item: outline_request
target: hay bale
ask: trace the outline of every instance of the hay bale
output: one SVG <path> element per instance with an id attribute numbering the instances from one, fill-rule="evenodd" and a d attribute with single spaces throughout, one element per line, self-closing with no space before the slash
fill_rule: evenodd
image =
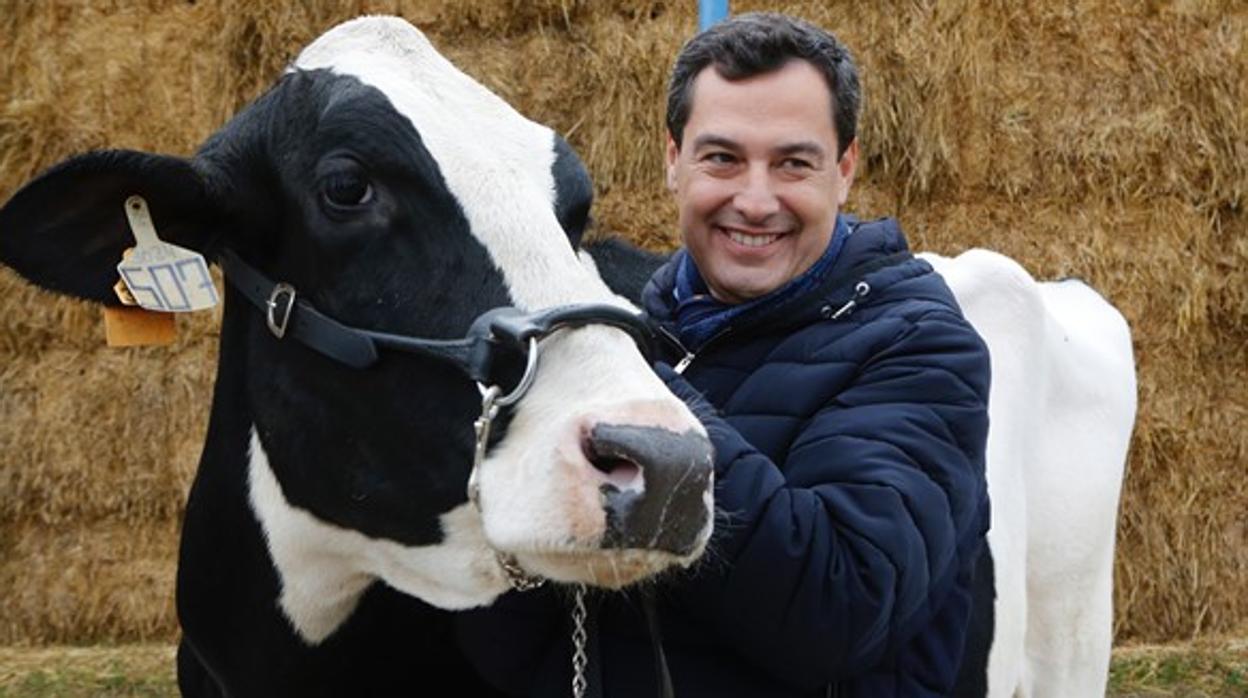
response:
<path id="1" fill-rule="evenodd" d="M 1017 6 L 982 0 L 942 0 L 901 6 L 806 1 L 734 3 L 734 10 L 778 9 L 807 17 L 836 31 L 855 51 L 864 72 L 863 167 L 849 207 L 865 216 L 899 215 L 915 247 L 951 254 L 977 244 L 1008 253 L 1040 277 L 1080 276 L 1119 306 L 1134 327 L 1141 401 L 1120 516 L 1116 632 L 1118 639 L 1161 641 L 1248 630 L 1248 432 L 1242 428 L 1248 413 L 1248 109 L 1248 7 L 1236 0 L 1142 3 L 1127 0 Z M 261 92 L 307 42 L 336 21 L 365 12 L 399 13 L 421 26 L 451 59 L 532 117 L 562 131 L 582 155 L 595 179 L 597 232 L 616 232 L 655 249 L 675 246 L 675 210 L 662 184 L 663 95 L 671 58 L 695 26 L 694 2 L 554 0 L 367 0 L 282 3 L 148 1 L 136 7 L 103 0 L 40 3 L 0 0 L 0 29 L 10 41 L 0 49 L 0 199 L 38 171 L 75 152 L 102 145 L 187 154 L 234 111 Z M 205 426 L 217 337 L 213 314 L 190 318 L 177 345 L 166 349 L 103 349 L 97 309 L 33 289 L 0 269 L 0 576 L 6 609 L 0 642 L 74 642 L 174 637 L 171 597 L 176 526 Z"/>
<path id="2" fill-rule="evenodd" d="M 177 551 L 177 519 L 151 521 L 139 526 L 102 519 L 82 518 L 67 526 L 49 527 L 38 524 L 6 524 L 0 542 L 0 584 L 5 589 L 4 614 L 0 616 L 0 644 L 10 645 L 171 641 L 176 637 L 176 617 L 173 601 L 174 567 Z"/>

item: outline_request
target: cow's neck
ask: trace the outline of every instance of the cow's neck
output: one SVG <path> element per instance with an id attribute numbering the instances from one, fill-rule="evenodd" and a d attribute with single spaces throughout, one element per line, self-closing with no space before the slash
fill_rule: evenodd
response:
<path id="1" fill-rule="evenodd" d="M 251 377 L 246 355 L 251 333 L 265 331 L 263 320 L 228 284 L 219 362 L 211 416 L 200 467 L 188 501 L 179 569 L 179 616 L 188 637 L 228 634 L 227 628 L 239 618 L 260 625 L 271 640 L 298 653 L 299 647 L 319 644 L 349 617 L 373 578 L 359 571 L 359 563 L 345 547 L 327 548 L 322 544 L 335 538 L 318 529 L 315 518 L 287 504 L 254 427 L 256 409 L 248 396 Z M 204 608 L 203 603 L 223 599 L 235 600 L 229 608 Z M 229 647 L 228 643 L 207 642 L 204 646 Z M 234 574 L 213 573 L 220 568 L 234 570 Z M 212 551 L 211 563 L 202 553 Z"/>
<path id="2" fill-rule="evenodd" d="M 466 501 L 441 515 L 429 514 L 440 535 L 436 540 L 412 544 L 368 535 L 321 519 L 288 500 L 276 472 L 299 472 L 288 464 L 271 462 L 274 455 L 256 432 L 255 421 L 261 406 L 252 402 L 264 397 L 251 389 L 264 378 L 253 374 L 266 370 L 248 365 L 248 348 L 254 341 L 271 341 L 262 317 L 238 294 L 227 292 L 227 309 L 223 323 L 221 357 L 209 438 L 205 448 L 205 464 L 201 464 L 200 479 L 215 473 L 216 487 L 237 487 L 231 499 L 245 503 L 247 516 L 266 559 L 264 564 L 276 574 L 269 592 L 269 608 L 280 607 L 283 617 L 306 645 L 319 645 L 350 617 L 364 591 L 378 578 L 405 593 L 442 608 L 465 608 L 489 603 L 507 587 L 482 532 L 480 518 Z"/>
<path id="3" fill-rule="evenodd" d="M 417 684 L 422 672 L 456 659 L 447 652 L 448 617 L 383 585 L 372 585 L 354 598 L 344 594 L 336 603 L 350 603 L 355 610 L 323 642 L 313 645 L 296 629 L 281 601 L 285 583 L 266 543 L 264 530 L 250 503 L 250 443 L 255 416 L 247 395 L 246 345 L 251 331 L 265 331 L 247 303 L 227 291 L 218 372 L 210 421 L 201 462 L 189 499 L 184 523 L 178 575 L 178 613 L 183 632 L 183 651 L 203 666 L 230 695 L 397 695 Z M 329 627 L 333 603 L 318 619 L 304 622 Z"/>

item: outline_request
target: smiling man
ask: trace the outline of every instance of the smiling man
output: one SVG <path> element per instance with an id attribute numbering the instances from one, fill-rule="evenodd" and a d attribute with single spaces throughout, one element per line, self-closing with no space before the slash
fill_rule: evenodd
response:
<path id="1" fill-rule="evenodd" d="M 861 222 L 842 214 L 858 163 L 857 119 L 861 94 L 857 70 L 847 49 L 832 35 L 808 23 L 778 14 L 750 14 L 721 23 L 689 41 L 676 61 L 668 94 L 666 157 L 668 187 L 676 197 L 683 248 L 652 279 L 643 301 L 670 341 L 675 372 L 659 367 L 673 391 L 698 405 L 716 448 L 716 503 L 725 515 L 711 549 L 716 558 L 674 587 L 659 608 L 668 642 L 672 678 L 680 696 L 939 696 L 952 692 L 966 639 L 973 572 L 987 530 L 988 508 L 984 470 L 989 374 L 987 351 L 938 275 L 912 256 L 895 220 Z"/>
<path id="2" fill-rule="evenodd" d="M 971 611 L 971 583 L 989 520 L 984 467 L 989 369 L 986 347 L 962 315 L 948 287 L 927 263 L 912 257 L 895 220 L 861 222 L 841 213 L 860 157 L 855 131 L 861 93 L 856 67 L 844 45 L 816 26 L 782 15 L 749 13 L 717 25 L 689 40 L 676 61 L 667 99 L 666 179 L 678 205 L 683 248 L 655 273 L 643 295 L 644 307 L 668 341 L 666 361 L 655 369 L 704 421 L 715 449 L 717 528 L 703 563 L 646 593 L 604 599 L 589 625 L 589 685 L 606 697 L 652 695 L 668 681 L 680 698 L 740 696 L 944 696 L 954 691 Z M 565 627 L 551 624 L 560 611 L 513 599 L 473 619 L 466 649 L 487 679 L 514 695 L 564 695 L 571 673 Z M 660 626 L 665 653 L 653 652 Z"/>

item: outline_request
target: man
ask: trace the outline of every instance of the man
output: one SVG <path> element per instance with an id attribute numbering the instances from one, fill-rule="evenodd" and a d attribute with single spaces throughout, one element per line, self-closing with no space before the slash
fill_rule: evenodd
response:
<path id="1" fill-rule="evenodd" d="M 833 36 L 805 22 L 774 14 L 750 14 L 721 23 L 690 40 L 676 61 L 668 97 L 667 182 L 676 199 L 684 248 L 657 272 L 644 292 L 644 306 L 672 346 L 658 373 L 705 421 L 716 450 L 716 505 L 723 514 L 703 565 L 657 583 L 648 609 L 643 594 L 603 599 L 593 623 L 591 689 L 609 697 L 653 695 L 669 671 L 676 696 L 940 696 L 951 691 L 962 656 L 970 610 L 970 584 L 989 521 L 983 456 L 987 433 L 988 357 L 983 343 L 962 316 L 950 291 L 927 264 L 911 257 L 895 221 L 859 222 L 837 212 L 847 199 L 860 152 L 855 138 L 860 86 L 851 55 Z M 515 694 L 566 695 L 567 630 L 539 600 L 503 599 L 496 611 L 470 615 L 461 636 L 485 678 Z M 658 625 L 666 660 L 650 661 Z"/>

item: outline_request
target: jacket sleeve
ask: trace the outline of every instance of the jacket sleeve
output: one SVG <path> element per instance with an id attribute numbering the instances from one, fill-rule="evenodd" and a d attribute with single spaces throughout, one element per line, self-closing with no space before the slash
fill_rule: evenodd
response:
<path id="1" fill-rule="evenodd" d="M 711 551 L 689 580 L 671 593 L 681 609 L 716 630 L 720 637 L 775 676 L 798 686 L 817 686 L 844 678 L 877 664 L 924 627 L 954 585 L 959 547 L 982 536 L 986 527 L 984 457 L 987 429 L 988 355 L 981 339 L 961 316 L 941 310 L 912 321 L 897 320 L 894 337 L 862 366 L 856 380 L 822 407 L 794 439 L 784 463 L 776 464 L 750 445 L 726 420 L 715 415 L 690 384 L 669 369 L 659 371 L 673 391 L 690 403 L 704 422 L 716 451 L 717 530 Z"/>

